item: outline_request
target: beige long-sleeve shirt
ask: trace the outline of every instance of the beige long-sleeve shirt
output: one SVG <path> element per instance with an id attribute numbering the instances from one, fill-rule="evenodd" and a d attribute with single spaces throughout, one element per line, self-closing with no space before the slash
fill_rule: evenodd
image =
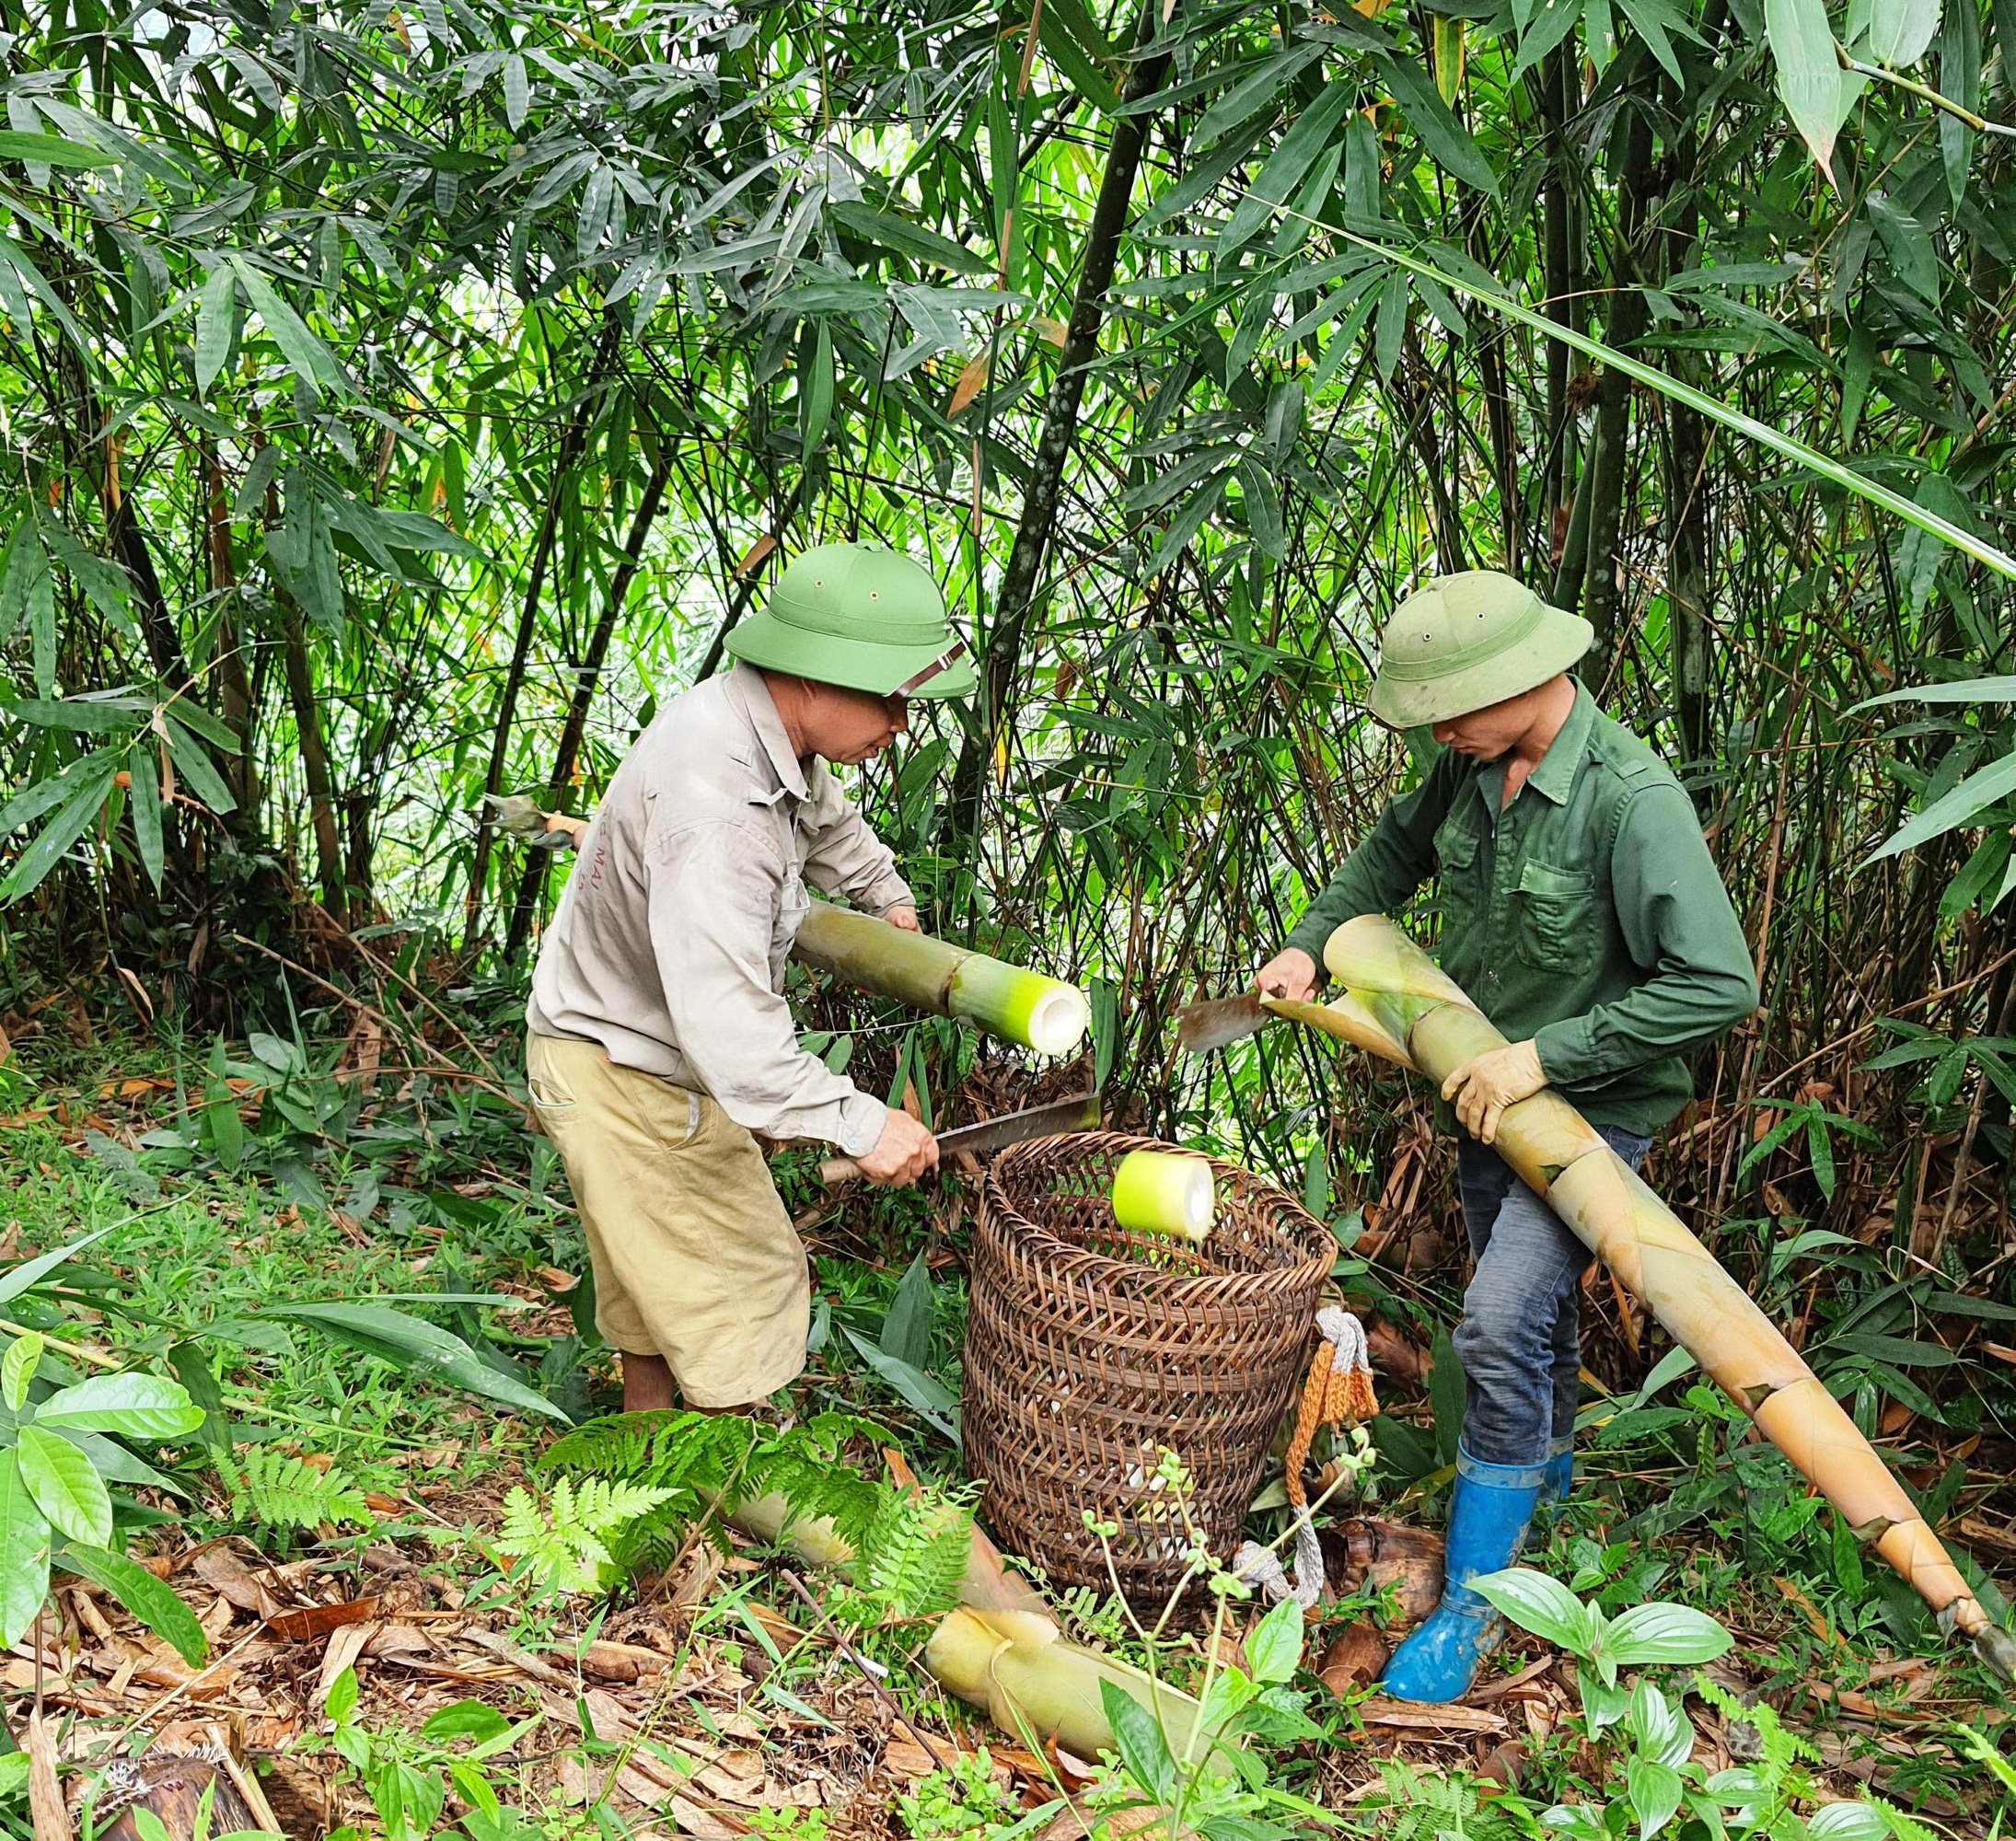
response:
<path id="1" fill-rule="evenodd" d="M 527 1017 L 533 1033 L 594 1040 L 614 1060 L 711 1095 L 738 1125 L 773 1139 L 827 1140 L 855 1155 L 873 1148 L 884 1125 L 885 1106 L 801 1049 L 782 990 L 786 960 L 811 900 L 805 883 L 876 915 L 912 899 L 887 848 L 875 838 L 823 761 L 797 759 L 760 674 L 743 665 L 678 697 L 656 716 L 618 770 L 585 837 L 557 913 L 541 944 Z"/>

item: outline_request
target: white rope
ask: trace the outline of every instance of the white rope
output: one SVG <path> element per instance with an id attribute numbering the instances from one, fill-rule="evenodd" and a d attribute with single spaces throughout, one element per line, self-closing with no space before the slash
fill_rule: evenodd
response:
<path id="1" fill-rule="evenodd" d="M 1310 1509 L 1304 1509 L 1298 1516 L 1292 1529 L 1294 1569 L 1292 1581 L 1274 1549 L 1249 1541 L 1242 1545 L 1234 1558 L 1234 1572 L 1274 1604 L 1292 1596 L 1305 1612 L 1316 1607 L 1326 1582 L 1325 1562 Z M 1332 1346 L 1332 1369 L 1339 1373 L 1370 1367 L 1369 1349 L 1362 1322 L 1340 1306 L 1329 1304 L 1317 1311 L 1316 1326 L 1320 1340 Z"/>

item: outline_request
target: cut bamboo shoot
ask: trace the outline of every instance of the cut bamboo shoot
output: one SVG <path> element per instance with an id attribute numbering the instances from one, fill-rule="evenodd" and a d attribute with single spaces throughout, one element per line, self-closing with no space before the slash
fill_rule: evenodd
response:
<path id="1" fill-rule="evenodd" d="M 1089 1000 L 1077 987 L 929 936 L 899 930 L 874 917 L 816 901 L 801 925 L 793 956 L 871 993 L 889 997 L 929 1013 L 966 1017 L 991 1033 L 1045 1055 L 1067 1055 L 1079 1046 L 1090 1023 Z"/>
<path id="2" fill-rule="evenodd" d="M 2016 1679 L 2016 1637 L 1993 1623 L 1888 1467 L 1783 1336 L 1698 1240 L 1559 1094 L 1546 1090 L 1503 1112 L 1494 1148 L 1747 1414 L 1795 1467 L 1927 1602 L 1946 1631 L 1968 1636 L 1981 1659 L 2007 1678 Z M 1345 992 L 1326 1005 L 1266 1001 L 1269 1009 L 1419 1071 L 1437 1085 L 1472 1056 L 1503 1045 L 1505 1038 L 1415 944 L 1382 916 L 1364 916 L 1338 928 L 1326 945 L 1326 964 Z"/>
<path id="3" fill-rule="evenodd" d="M 1135 1150 L 1123 1156 L 1116 1169 L 1111 1194 L 1112 1210 L 1119 1225 L 1129 1230 L 1180 1237 L 1198 1244 L 1207 1238 L 1215 1220 L 1215 1180 L 1211 1163 L 1202 1156 Z"/>

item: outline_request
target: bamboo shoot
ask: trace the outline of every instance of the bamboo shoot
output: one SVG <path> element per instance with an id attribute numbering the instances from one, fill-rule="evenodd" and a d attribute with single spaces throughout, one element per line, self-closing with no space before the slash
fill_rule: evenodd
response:
<path id="1" fill-rule="evenodd" d="M 1007 1570 L 991 1539 L 976 1525 L 956 1608 L 940 1620 L 926 1642 L 922 1657 L 926 1669 L 951 1693 L 981 1711 L 1019 1743 L 1052 1740 L 1087 1761 L 1115 1749 L 1115 1738 L 1102 1705 L 1100 1682 L 1108 1681 L 1159 1718 L 1171 1750 L 1181 1754 L 1199 1712 L 1197 1700 L 1131 1666 L 1068 1641 L 1061 1635 L 1054 1614 L 1033 1587 Z M 807 1559 L 846 1574 L 853 1559 L 852 1550 L 826 1519 L 792 1519 L 786 1499 L 774 1492 L 735 1510 L 730 1520 L 760 1541 L 788 1545 Z"/>
<path id="2" fill-rule="evenodd" d="M 1215 1177 L 1211 1164 L 1205 1157 L 1168 1152 L 1136 1151 L 1127 1153 L 1116 1167 L 1111 1193 L 1112 1210 L 1119 1226 L 1132 1231 L 1169 1235 L 1199 1244 L 1208 1237 L 1215 1218 Z"/>
<path id="3" fill-rule="evenodd" d="M 2016 1637 L 1993 1623 L 1902 1487 L 1797 1352 L 1700 1242 L 1558 1094 L 1547 1090 L 1504 1111 L 1494 1148 L 1747 1414 L 1806 1479 L 1834 1504 L 1846 1522 L 1923 1596 L 1945 1631 L 1969 1637 L 1979 1658 L 2006 1678 L 2016 1679 Z M 1344 993 L 1326 1005 L 1265 1000 L 1270 1009 L 1421 1073 L 1438 1085 L 1462 1062 L 1506 1040 L 1462 990 L 1383 916 L 1364 916 L 1338 927 L 1326 945 L 1326 964 Z"/>
<path id="4" fill-rule="evenodd" d="M 1089 1024 L 1090 1007 L 1084 993 L 1074 986 L 921 934 L 905 932 L 867 915 L 815 901 L 801 926 L 793 952 L 794 957 L 875 994 L 890 997 L 928 1013 L 966 1017 L 991 1033 L 1045 1055 L 1069 1054 L 1078 1047 Z"/>

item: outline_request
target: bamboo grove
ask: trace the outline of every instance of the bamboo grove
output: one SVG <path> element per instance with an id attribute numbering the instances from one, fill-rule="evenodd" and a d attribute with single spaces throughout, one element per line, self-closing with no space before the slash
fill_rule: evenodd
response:
<path id="1" fill-rule="evenodd" d="M 1596 624 L 1590 681 L 1680 764 L 1755 945 L 1767 1008 L 1701 1075 L 1701 1107 L 1658 1154 L 1658 1177 L 1869 1428 L 1901 1411 L 1962 1437 L 2016 1401 L 1986 1343 L 2002 1336 L 2014 974 L 2007 421 L 2016 390 L 2016 171 L 2009 153 L 2016 7 L 1952 0 L 1441 0 L 1337 8 L 1216 0 L 810 6 L 191 3 L 126 13 L 55 0 L 7 15 L 0 188 L 0 646 L 6 650 L 0 1008 L 93 976 L 145 1019 L 231 1027 L 272 988 L 256 941 L 318 967 L 493 992 L 518 978 L 562 871 L 491 827 L 486 793 L 584 811 L 658 697 L 708 671 L 781 555 L 824 536 L 879 533 L 937 571 L 983 659 L 981 700 L 928 717 L 867 793 L 946 934 L 1083 980 L 1113 1103 L 1164 1135 L 1222 1134 L 1329 1198 L 1361 1196 L 1400 1295 L 1415 1299 L 1442 1257 L 1408 1161 L 1427 1116 L 1399 1077 L 1341 1072 L 1312 1039 L 1279 1030 L 1199 1075 L 1169 1059 L 1168 1013 L 1242 979 L 1413 760 L 1362 713 L 1371 637 L 1398 594 L 1436 568 L 1506 566 Z M 1928 1371 L 1965 1357 L 1984 1391 L 1956 1402 Z M 1610 1330 L 1635 1354 L 1639 1326 L 1620 1296 Z"/>

